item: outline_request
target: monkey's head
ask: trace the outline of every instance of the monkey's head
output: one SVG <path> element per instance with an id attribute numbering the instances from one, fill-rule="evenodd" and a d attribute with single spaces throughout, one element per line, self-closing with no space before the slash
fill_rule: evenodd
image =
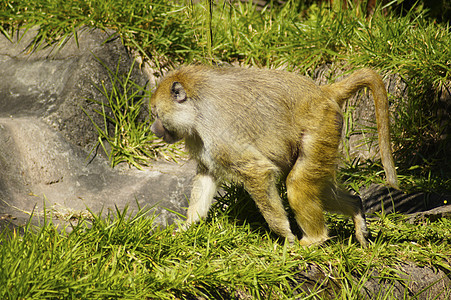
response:
<path id="1" fill-rule="evenodd" d="M 189 89 L 184 86 L 188 86 L 184 76 L 177 71 L 168 75 L 159 85 L 157 89 L 151 98 L 150 103 L 155 120 L 151 127 L 151 131 L 158 137 L 162 138 L 166 143 L 174 143 L 192 134 L 194 130 L 194 126 L 196 117 L 196 109 L 192 97 L 190 97 Z"/>

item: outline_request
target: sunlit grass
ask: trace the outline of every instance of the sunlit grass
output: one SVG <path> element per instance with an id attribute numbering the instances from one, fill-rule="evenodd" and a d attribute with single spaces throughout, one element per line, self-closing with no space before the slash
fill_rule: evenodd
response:
<path id="1" fill-rule="evenodd" d="M 176 232 L 174 224 L 164 229 L 156 226 L 151 215 L 145 210 L 132 213 L 126 210 L 111 212 L 106 216 L 94 214 L 87 220 L 82 219 L 64 231 L 47 219 L 37 227 L 27 224 L 23 234 L 7 230 L 0 235 L 0 295 L 1 299 L 59 298 L 95 299 L 112 298 L 143 299 L 191 299 L 195 297 L 204 297 L 208 299 L 226 298 L 238 294 L 257 299 L 291 299 L 294 295 L 327 300 L 323 293 L 324 286 L 320 283 L 312 290 L 301 289 L 303 281 L 296 274 L 313 266 L 329 277 L 328 282 L 335 286 L 333 291 L 337 299 L 359 299 L 364 283 L 374 278 L 386 278 L 387 289 L 396 281 L 403 282 L 395 270 L 398 263 L 404 261 L 421 265 L 437 267 L 449 275 L 451 271 L 449 254 L 451 231 L 451 223 L 447 218 L 433 222 L 425 220 L 420 224 L 410 224 L 400 215 L 388 215 L 368 222 L 375 238 L 368 249 L 362 249 L 354 239 L 352 222 L 342 217 L 330 215 L 328 221 L 332 236 L 331 240 L 321 246 L 303 248 L 297 245 L 289 246 L 251 219 L 234 215 L 235 206 L 241 206 L 250 198 L 228 199 L 230 191 L 221 199 L 229 201 L 229 209 L 224 213 L 221 205 L 214 207 L 208 219 L 184 232 Z"/>
<path id="2" fill-rule="evenodd" d="M 108 156 L 112 167 L 124 162 L 139 169 L 144 165 L 148 165 L 153 160 L 160 158 L 176 161 L 183 153 L 178 144 L 172 145 L 168 145 L 154 135 L 150 130 L 151 116 L 146 109 L 149 95 L 145 86 L 143 87 L 137 84 L 131 79 L 131 75 L 134 70 L 134 62 L 130 67 L 127 74 L 121 74 L 119 63 L 114 71 L 101 61 L 100 62 L 106 70 L 109 76 L 109 81 L 108 86 L 112 89 L 107 89 L 107 84 L 103 81 L 101 86 L 96 86 L 97 90 L 102 94 L 103 98 L 100 102 L 92 99 L 87 99 L 96 104 L 99 108 L 93 111 L 100 115 L 103 121 L 96 124 L 93 117 L 85 109 L 81 108 L 86 114 L 92 122 L 98 133 L 98 142 L 93 148 L 91 152 L 96 151 L 99 145 Z"/>

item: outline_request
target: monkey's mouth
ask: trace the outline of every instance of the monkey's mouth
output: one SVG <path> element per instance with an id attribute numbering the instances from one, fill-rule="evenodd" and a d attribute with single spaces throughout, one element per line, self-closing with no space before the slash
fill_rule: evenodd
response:
<path id="1" fill-rule="evenodd" d="M 180 140 L 175 133 L 167 129 L 163 124 L 160 119 L 157 118 L 154 122 L 151 127 L 151 131 L 159 138 L 161 138 L 166 142 L 170 144 L 174 143 Z"/>
<path id="2" fill-rule="evenodd" d="M 173 133 L 167 130 L 166 130 L 162 137 L 159 138 L 163 138 L 166 143 L 172 144 L 177 142 L 182 139 L 178 137 Z"/>

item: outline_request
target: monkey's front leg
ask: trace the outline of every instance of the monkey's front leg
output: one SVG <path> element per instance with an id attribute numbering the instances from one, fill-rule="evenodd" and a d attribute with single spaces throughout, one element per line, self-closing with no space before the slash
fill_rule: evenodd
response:
<path id="1" fill-rule="evenodd" d="M 198 173 L 193 180 L 193 184 L 192 188 L 190 201 L 187 213 L 187 219 L 186 223 L 185 228 L 189 227 L 193 223 L 194 223 L 207 216 L 209 210 L 215 194 L 217 189 L 217 184 L 215 178 L 211 175 L 202 173 Z"/>

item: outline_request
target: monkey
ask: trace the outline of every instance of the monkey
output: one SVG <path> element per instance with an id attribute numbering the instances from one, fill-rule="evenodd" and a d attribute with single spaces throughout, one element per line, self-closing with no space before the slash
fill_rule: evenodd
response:
<path id="1" fill-rule="evenodd" d="M 166 142 L 171 143 L 184 139 L 186 148 L 197 164 L 197 172 L 194 178 L 185 227 L 189 226 L 207 215 L 219 184 L 225 180 L 242 184 L 255 202 L 271 230 L 292 244 L 297 240 L 291 230 L 287 214 L 277 188 L 277 183 L 285 179 L 288 203 L 302 232 L 299 244 L 305 246 L 320 244 L 329 238 L 323 211 L 336 212 L 351 216 L 354 222 L 356 238 L 363 247 L 367 246 L 368 233 L 361 199 L 340 188 L 336 182 L 335 175 L 343 121 L 342 106 L 347 99 L 363 87 L 368 87 L 372 92 L 376 109 L 379 146 L 387 181 L 393 187 L 398 188 L 396 171 L 391 150 L 387 93 L 380 77 L 375 71 L 368 69 L 357 70 L 345 79 L 338 82 L 322 86 L 316 85 L 310 78 L 286 71 L 254 68 L 220 67 L 201 65 L 186 65 L 169 72 L 161 81 L 150 99 L 151 109 L 155 119 L 150 130 Z"/>

